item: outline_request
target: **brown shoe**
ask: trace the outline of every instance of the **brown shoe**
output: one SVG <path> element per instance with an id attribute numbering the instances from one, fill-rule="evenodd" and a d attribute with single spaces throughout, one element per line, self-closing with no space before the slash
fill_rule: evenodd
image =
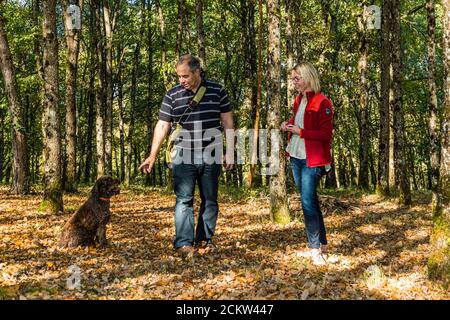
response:
<path id="1" fill-rule="evenodd" d="M 176 251 L 180 254 L 182 258 L 187 259 L 192 259 L 193 257 L 194 252 L 194 248 L 191 246 L 186 245 L 176 248 Z"/>

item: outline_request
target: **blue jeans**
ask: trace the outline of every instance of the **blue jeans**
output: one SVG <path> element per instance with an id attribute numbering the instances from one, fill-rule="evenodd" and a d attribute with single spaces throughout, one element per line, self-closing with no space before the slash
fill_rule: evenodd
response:
<path id="1" fill-rule="evenodd" d="M 327 245 L 326 232 L 324 222 L 323 215 L 320 209 L 319 201 L 317 193 L 317 186 L 323 173 L 324 167 L 308 167 L 305 160 L 291 157 L 290 163 L 296 185 L 301 195 L 302 207 L 309 248 L 316 249 L 320 248 L 320 244 Z"/>
<path id="2" fill-rule="evenodd" d="M 176 196 L 175 217 L 176 236 L 173 245 L 177 248 L 185 245 L 190 246 L 194 245 L 194 210 L 193 206 L 196 182 L 198 183 L 201 200 L 195 237 L 195 242 L 206 241 L 211 240 L 215 230 L 218 213 L 218 184 L 221 168 L 221 164 L 186 164 L 182 163 L 173 165 L 173 185 Z"/>

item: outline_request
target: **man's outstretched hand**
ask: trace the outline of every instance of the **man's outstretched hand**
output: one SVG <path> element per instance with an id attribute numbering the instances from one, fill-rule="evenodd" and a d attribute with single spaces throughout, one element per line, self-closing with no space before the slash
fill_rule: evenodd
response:
<path id="1" fill-rule="evenodd" d="M 149 157 L 140 165 L 139 170 L 141 171 L 145 174 L 149 174 L 151 172 L 155 162 L 155 158 L 151 157 Z"/>

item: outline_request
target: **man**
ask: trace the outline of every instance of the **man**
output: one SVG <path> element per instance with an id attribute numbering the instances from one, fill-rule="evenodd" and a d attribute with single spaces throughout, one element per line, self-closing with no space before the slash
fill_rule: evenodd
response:
<path id="1" fill-rule="evenodd" d="M 227 145 L 224 162 L 225 170 L 233 169 L 233 150 L 234 128 L 231 108 L 227 93 L 218 83 L 203 79 L 202 74 L 200 59 L 190 54 L 182 55 L 176 65 L 176 71 L 180 84 L 167 92 L 163 100 L 159 114 L 159 119 L 155 128 L 150 155 L 141 165 L 139 169 L 148 174 L 152 170 L 159 150 L 172 125 L 177 124 L 181 125 L 183 129 L 175 141 L 177 151 L 173 163 L 173 183 L 176 196 L 175 217 L 176 236 L 174 242 L 174 247 L 183 257 L 193 257 L 193 245 L 214 248 L 212 237 L 215 230 L 218 213 L 218 182 L 222 165 L 222 141 L 221 124 L 226 133 Z M 194 213 L 193 204 L 196 181 L 198 183 L 201 199 L 201 203 L 197 226 L 194 240 Z M 205 87 L 206 91 L 198 104 L 191 103 L 200 87 Z"/>

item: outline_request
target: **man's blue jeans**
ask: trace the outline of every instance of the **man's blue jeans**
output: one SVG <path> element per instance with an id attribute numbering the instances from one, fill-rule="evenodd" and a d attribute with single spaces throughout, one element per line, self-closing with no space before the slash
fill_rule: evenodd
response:
<path id="1" fill-rule="evenodd" d="M 195 237 L 195 242 L 206 241 L 211 240 L 215 230 L 218 213 L 218 183 L 221 170 L 221 164 L 182 164 L 173 164 L 173 185 L 176 196 L 175 217 L 176 236 L 174 242 L 174 247 L 177 248 L 185 245 L 190 246 L 194 245 L 194 210 L 193 206 L 196 181 L 198 184 L 200 193 L 201 201 Z"/>
<path id="2" fill-rule="evenodd" d="M 301 195 L 302 207 L 308 241 L 308 247 L 314 249 L 319 249 L 321 244 L 327 244 L 326 233 L 323 216 L 320 207 L 317 192 L 316 190 L 324 169 L 323 167 L 308 167 L 305 159 L 290 158 L 291 167 L 296 185 Z"/>

